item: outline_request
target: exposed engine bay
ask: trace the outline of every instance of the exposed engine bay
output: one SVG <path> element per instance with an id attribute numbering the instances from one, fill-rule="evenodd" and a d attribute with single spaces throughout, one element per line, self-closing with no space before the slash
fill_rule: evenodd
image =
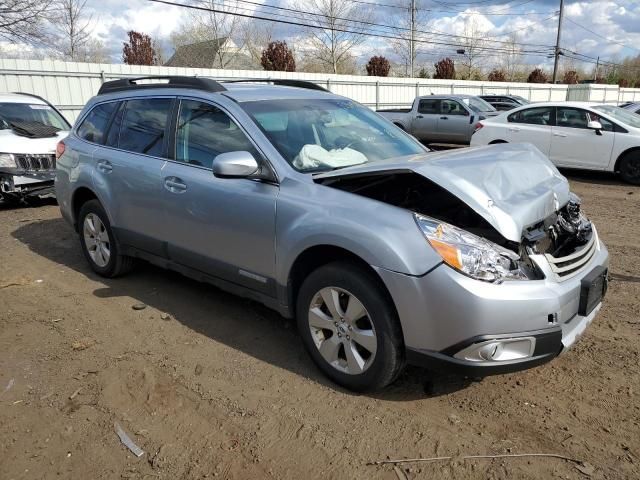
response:
<path id="1" fill-rule="evenodd" d="M 572 195 L 569 203 L 556 214 L 549 217 L 539 225 L 529 229 L 525 234 L 524 241 L 525 245 L 530 248 L 532 253 L 549 254 L 555 257 L 563 257 L 569 255 L 588 242 L 591 238 L 593 231 L 591 223 L 581 211 L 580 199 L 576 196 Z"/>
<path id="2" fill-rule="evenodd" d="M 579 198 L 572 194 L 569 203 L 557 212 L 525 231 L 521 242 L 517 243 L 506 239 L 478 213 L 453 194 L 423 176 L 411 171 L 387 171 L 377 174 L 365 174 L 319 179 L 315 180 L 319 183 L 390 204 L 451 224 L 492 242 L 515 253 L 521 260 L 521 266 L 530 271 L 537 270 L 529 258 L 533 254 L 548 254 L 558 258 L 568 256 L 588 243 L 593 234 L 591 224 L 581 211 Z"/>

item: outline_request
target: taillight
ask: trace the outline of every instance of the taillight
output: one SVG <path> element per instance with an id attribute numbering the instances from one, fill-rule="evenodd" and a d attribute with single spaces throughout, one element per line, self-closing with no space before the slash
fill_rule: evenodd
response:
<path id="1" fill-rule="evenodd" d="M 65 145 L 63 141 L 61 141 L 63 140 L 59 141 L 56 147 L 56 159 L 58 159 L 64 154 L 65 150 Z"/>
<path id="2" fill-rule="evenodd" d="M 484 127 L 484 124 L 482 122 L 478 122 L 475 126 L 473 134 L 474 133 L 475 133 Z"/>

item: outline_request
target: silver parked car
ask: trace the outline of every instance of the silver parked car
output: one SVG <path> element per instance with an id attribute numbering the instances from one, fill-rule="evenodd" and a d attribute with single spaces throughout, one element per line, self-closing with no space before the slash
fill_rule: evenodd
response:
<path id="1" fill-rule="evenodd" d="M 479 121 L 500 114 L 498 110 L 484 100 L 476 96 L 468 95 L 431 95 L 427 96 L 416 97 L 410 109 L 391 109 L 377 110 L 380 114 L 421 141 L 428 144 L 444 143 L 457 144 L 469 144 L 475 129 Z"/>
<path id="2" fill-rule="evenodd" d="M 130 270 L 135 259 L 142 259 L 261 302 L 288 317 L 296 317 L 302 341 L 319 368 L 336 382 L 354 390 L 381 388 L 394 380 L 406 363 L 478 377 L 528 368 L 550 360 L 572 345 L 598 313 L 607 284 L 608 252 L 561 173 L 534 147 L 515 143 L 435 154 L 381 116 L 355 102 L 304 82 L 284 81 L 219 83 L 205 78 L 169 77 L 165 83 L 131 79 L 107 82 L 84 109 L 71 133 L 59 146 L 56 188 L 62 214 L 78 231 L 81 247 L 93 271 L 110 278 Z"/>

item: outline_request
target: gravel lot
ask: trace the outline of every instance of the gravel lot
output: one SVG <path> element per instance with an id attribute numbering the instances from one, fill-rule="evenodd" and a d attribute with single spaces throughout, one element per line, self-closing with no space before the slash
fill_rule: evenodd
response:
<path id="1" fill-rule="evenodd" d="M 459 479 L 566 478 L 640 479 L 640 188 L 621 184 L 611 176 L 571 173 L 570 180 L 610 250 L 612 282 L 602 311 L 575 349 L 551 363 L 531 371 L 473 382 L 433 376 L 412 367 L 389 389 L 375 395 L 354 395 L 326 381 L 304 353 L 293 323 L 260 306 L 147 264 L 122 279 L 105 280 L 88 271 L 75 234 L 61 218 L 56 204 L 47 203 L 33 208 L 0 209 L 0 471 L 1 479 L 72 478 L 76 479 L 309 478 L 430 478 Z M 555 458 L 517 458 L 462 460 L 463 454 L 556 453 L 587 462 L 586 466 Z M 453 461 L 401 465 L 401 471 L 389 466 L 370 466 L 366 463 L 384 458 L 455 456 Z M 123 447 L 113 427 L 116 421 L 146 453 L 138 459 Z M 146 308 L 134 311 L 133 306 L 142 303 Z"/>

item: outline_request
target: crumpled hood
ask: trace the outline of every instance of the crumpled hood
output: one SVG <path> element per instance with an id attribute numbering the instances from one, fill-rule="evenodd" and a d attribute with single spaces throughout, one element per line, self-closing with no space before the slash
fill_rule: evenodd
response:
<path id="1" fill-rule="evenodd" d="M 69 131 L 58 131 L 55 137 L 37 138 L 29 138 L 17 135 L 10 129 L 2 129 L 0 132 L 0 153 L 27 154 L 48 154 L 55 153 L 57 143 L 68 135 Z"/>
<path id="2" fill-rule="evenodd" d="M 569 200 L 569 183 L 539 149 L 530 144 L 498 144 L 484 147 L 466 148 L 454 151 L 418 155 L 395 160 L 365 164 L 316 175 L 315 178 L 336 178 L 341 176 L 365 174 L 386 171 L 413 171 L 427 178 L 456 196 L 485 219 L 506 239 L 520 243 L 524 229 L 543 220 L 564 206 Z"/>

